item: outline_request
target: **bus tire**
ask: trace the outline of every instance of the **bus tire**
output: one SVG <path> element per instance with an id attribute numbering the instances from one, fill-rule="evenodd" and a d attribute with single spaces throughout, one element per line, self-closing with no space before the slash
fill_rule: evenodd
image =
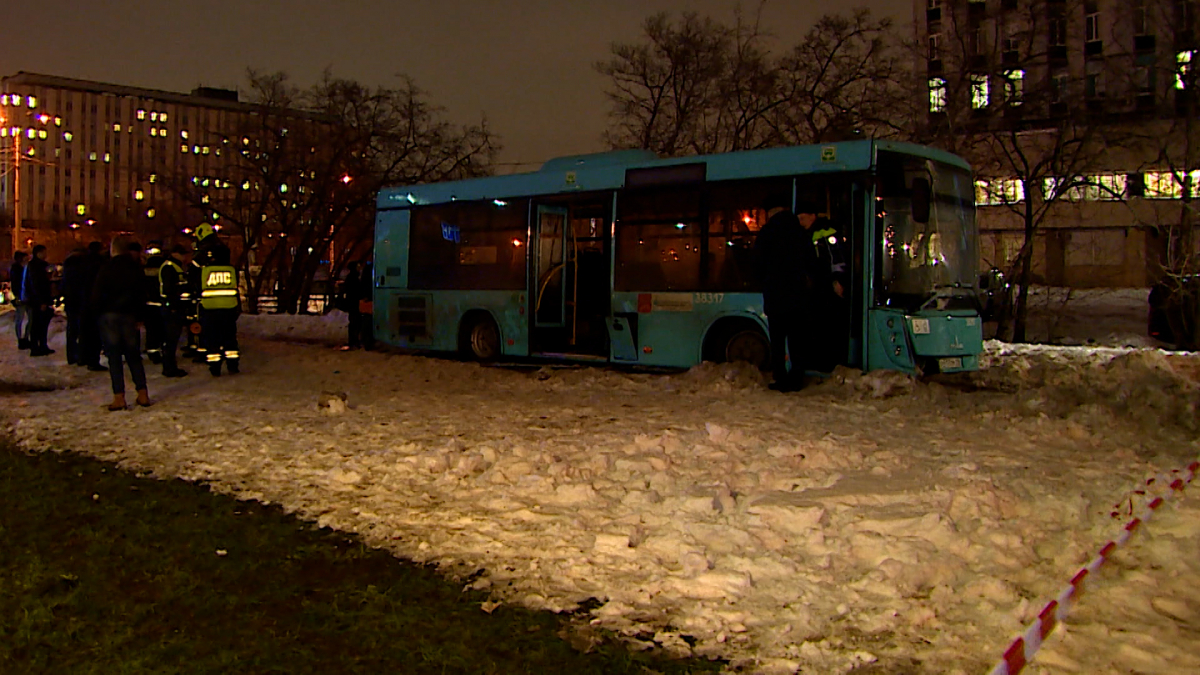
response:
<path id="1" fill-rule="evenodd" d="M 460 343 L 463 354 L 470 359 L 481 362 L 488 362 L 497 359 L 501 354 L 501 340 L 499 331 L 493 319 L 485 313 L 479 313 L 468 316 L 464 323 Z"/>
<path id="2" fill-rule="evenodd" d="M 737 320 L 715 328 L 705 351 L 707 360 L 730 363 L 735 362 L 749 363 L 764 372 L 770 370 L 770 342 L 759 326 L 748 320 Z"/>

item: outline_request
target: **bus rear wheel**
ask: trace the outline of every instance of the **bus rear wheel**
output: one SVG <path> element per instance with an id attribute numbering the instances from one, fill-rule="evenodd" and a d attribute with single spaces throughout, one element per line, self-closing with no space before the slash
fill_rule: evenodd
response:
<path id="1" fill-rule="evenodd" d="M 500 356 L 501 348 L 499 331 L 494 321 L 489 316 L 477 316 L 468 322 L 463 333 L 462 347 L 465 355 L 477 361 L 485 362 L 494 360 Z"/>

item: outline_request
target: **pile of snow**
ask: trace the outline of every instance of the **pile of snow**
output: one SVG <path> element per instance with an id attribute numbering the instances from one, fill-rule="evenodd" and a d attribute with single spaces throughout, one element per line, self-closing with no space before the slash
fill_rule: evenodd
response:
<path id="1" fill-rule="evenodd" d="M 339 317 L 262 317 L 243 317 L 243 375 L 212 378 L 200 368 L 180 381 L 151 376 L 151 409 L 106 413 L 107 376 L 66 367 L 60 354 L 37 360 L 15 351 L 9 332 L 0 341 L 0 379 L 56 382 L 63 390 L 10 397 L 6 418 L 19 444 L 32 451 L 76 450 L 154 475 L 205 482 L 218 491 L 271 503 L 414 560 L 433 563 L 493 595 L 483 611 L 507 603 L 563 611 L 600 601 L 582 619 L 640 645 L 731 660 L 731 671 L 844 673 L 871 664 L 880 672 L 985 673 L 1014 636 L 1143 501 L 1145 479 L 1185 464 L 1200 452 L 1195 436 L 1195 357 L 1154 351 L 1011 347 L 989 342 L 988 370 L 953 382 L 920 382 L 896 373 L 839 373 L 824 383 L 789 396 L 767 391 L 760 374 L 739 366 L 706 364 L 681 374 L 654 374 L 597 368 L 504 369 L 420 356 L 336 351 Z M 1195 529 L 1182 528 L 1176 548 L 1157 546 L 1145 579 L 1200 574 Z M 1093 660 L 1122 647 L 1115 639 L 1088 645 Z M 1176 630 L 1179 650 L 1191 649 L 1188 633 Z M 1153 594 L 1166 580 L 1138 586 Z M 1143 616 L 1144 631 L 1162 628 Z"/>

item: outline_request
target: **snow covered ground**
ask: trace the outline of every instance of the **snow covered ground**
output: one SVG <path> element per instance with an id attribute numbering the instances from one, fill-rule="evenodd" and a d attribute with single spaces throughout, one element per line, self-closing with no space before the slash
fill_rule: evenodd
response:
<path id="1" fill-rule="evenodd" d="M 18 388 L 46 388 L 5 397 L 5 415 L 18 442 L 31 451 L 74 449 L 145 473 L 207 482 L 216 491 L 271 502 L 414 560 L 428 561 L 494 595 L 483 611 L 508 603 L 567 610 L 595 598 L 580 630 L 611 629 L 638 644 L 732 660 L 731 669 L 759 672 L 986 673 L 1015 636 L 1147 499 L 1145 480 L 1195 460 L 1200 358 L 1129 347 L 1144 330 L 1144 315 L 1096 301 L 1113 316 L 1079 323 L 1102 348 L 988 345 L 987 368 L 972 377 L 923 384 L 895 374 L 840 373 L 827 383 L 790 396 L 770 392 L 754 370 L 708 364 L 674 376 L 574 366 L 506 369 L 413 355 L 337 351 L 345 317 L 242 317 L 243 375 L 212 378 L 200 366 L 180 381 L 151 376 L 152 408 L 108 414 L 108 377 L 66 366 L 56 331 L 57 355 L 36 360 L 14 350 L 9 317 L 0 317 L 0 380 Z M 1044 648 L 1029 673 L 1200 672 L 1194 645 L 1200 626 L 1199 483 L 1166 507 L 1094 579 L 1058 638 Z"/>

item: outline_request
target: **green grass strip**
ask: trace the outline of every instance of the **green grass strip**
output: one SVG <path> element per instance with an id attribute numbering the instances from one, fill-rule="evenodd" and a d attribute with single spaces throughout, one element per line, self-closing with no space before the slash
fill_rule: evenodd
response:
<path id="1" fill-rule="evenodd" d="M 631 651 L 613 640 L 602 640 L 586 654 L 562 639 L 570 618 L 505 605 L 489 616 L 480 610 L 483 593 L 465 592 L 431 568 L 415 565 L 257 503 L 238 501 L 186 482 L 139 478 L 113 466 L 74 454 L 27 455 L 0 445 L 0 673 L 54 674 L 199 673 L 664 673 L 717 672 L 723 664 L 701 660 L 670 660 L 657 653 Z"/>

